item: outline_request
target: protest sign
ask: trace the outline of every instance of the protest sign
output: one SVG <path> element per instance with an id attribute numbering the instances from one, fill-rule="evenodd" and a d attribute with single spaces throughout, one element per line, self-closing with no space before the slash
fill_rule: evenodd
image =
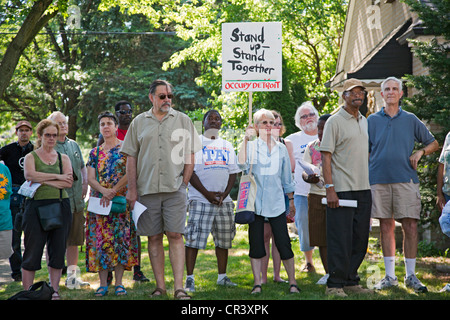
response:
<path id="1" fill-rule="evenodd" d="M 242 91 L 246 92 L 261 91 L 282 91 L 282 24 L 279 22 L 248 22 L 246 23 L 226 23 L 222 24 L 222 89 L 225 91 Z"/>

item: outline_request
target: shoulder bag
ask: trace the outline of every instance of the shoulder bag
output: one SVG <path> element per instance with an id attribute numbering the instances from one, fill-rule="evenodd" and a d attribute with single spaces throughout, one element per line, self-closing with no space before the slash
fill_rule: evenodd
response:
<path id="1" fill-rule="evenodd" d="M 40 221 L 41 226 L 44 231 L 50 231 L 59 228 L 63 227 L 63 223 L 62 206 L 61 208 L 62 200 L 62 189 L 60 189 L 60 194 L 59 201 L 49 204 L 37 207 L 38 216 Z M 61 154 L 58 152 L 59 165 L 60 169 L 60 173 L 62 174 L 62 167 Z"/>
<path id="2" fill-rule="evenodd" d="M 252 174 L 252 169 L 254 157 L 254 148 L 252 148 L 252 155 L 251 159 L 249 172 L 247 174 L 243 174 L 240 179 L 238 196 L 236 208 L 235 222 L 239 224 L 248 224 L 252 223 L 255 219 L 255 204 L 257 188 L 256 182 Z"/>

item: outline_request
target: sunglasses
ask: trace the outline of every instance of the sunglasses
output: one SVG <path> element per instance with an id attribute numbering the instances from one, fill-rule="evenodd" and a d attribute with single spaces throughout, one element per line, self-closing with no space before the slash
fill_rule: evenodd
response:
<path id="1" fill-rule="evenodd" d="M 132 110 L 120 110 L 116 111 L 116 112 L 123 115 L 124 114 L 132 114 Z"/>
<path id="2" fill-rule="evenodd" d="M 172 99 L 173 97 L 173 95 L 171 94 L 166 95 L 164 94 L 160 94 L 162 95 L 158 95 L 159 99 L 163 100 L 166 99 L 166 96 L 168 99 Z"/>
<path id="3" fill-rule="evenodd" d="M 57 134 L 44 133 L 43 136 L 46 138 L 56 138 L 57 136 Z"/>

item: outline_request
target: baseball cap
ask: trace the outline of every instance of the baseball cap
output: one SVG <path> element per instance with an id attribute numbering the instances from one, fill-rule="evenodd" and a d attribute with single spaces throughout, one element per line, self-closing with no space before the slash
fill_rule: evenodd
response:
<path id="1" fill-rule="evenodd" d="M 348 91 L 356 87 L 361 87 L 364 89 L 366 89 L 363 85 L 361 81 L 357 79 L 353 78 L 351 78 L 347 80 L 344 82 L 343 88 L 343 91 Z"/>
<path id="2" fill-rule="evenodd" d="M 22 126 L 26 126 L 30 128 L 31 130 L 32 128 L 32 127 L 30 123 L 30 122 L 23 120 L 22 120 L 18 122 L 15 127 L 16 130 Z"/>

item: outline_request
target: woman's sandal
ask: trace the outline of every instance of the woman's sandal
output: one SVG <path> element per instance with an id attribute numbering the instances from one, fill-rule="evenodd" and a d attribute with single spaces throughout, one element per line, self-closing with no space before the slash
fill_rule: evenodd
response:
<path id="1" fill-rule="evenodd" d="M 127 291 L 125 289 L 123 285 L 117 285 L 119 286 L 115 286 L 115 295 L 118 296 L 127 295 Z"/>
<path id="2" fill-rule="evenodd" d="M 155 298 L 167 295 L 166 290 L 159 288 L 157 288 L 151 293 L 150 298 Z"/>
<path id="3" fill-rule="evenodd" d="M 174 292 L 174 298 L 178 300 L 187 300 L 191 299 L 191 296 L 188 295 L 184 289 L 179 289 Z"/>
<path id="4" fill-rule="evenodd" d="M 97 297 L 101 297 L 107 295 L 108 291 L 108 287 L 106 286 L 101 286 L 96 290 L 95 295 Z"/>
<path id="5" fill-rule="evenodd" d="M 291 284 L 289 289 L 289 293 L 291 294 L 295 294 L 300 293 L 301 289 L 295 284 Z M 294 288 L 298 291 L 291 291 L 292 288 Z"/>
<path id="6" fill-rule="evenodd" d="M 52 300 L 61 300 L 61 298 L 58 292 L 59 291 L 55 291 L 52 295 Z"/>
<path id="7" fill-rule="evenodd" d="M 251 291 L 251 294 L 258 294 L 262 293 L 262 289 L 261 285 L 254 285 Z M 256 291 L 256 289 L 259 289 L 259 291 Z"/>

